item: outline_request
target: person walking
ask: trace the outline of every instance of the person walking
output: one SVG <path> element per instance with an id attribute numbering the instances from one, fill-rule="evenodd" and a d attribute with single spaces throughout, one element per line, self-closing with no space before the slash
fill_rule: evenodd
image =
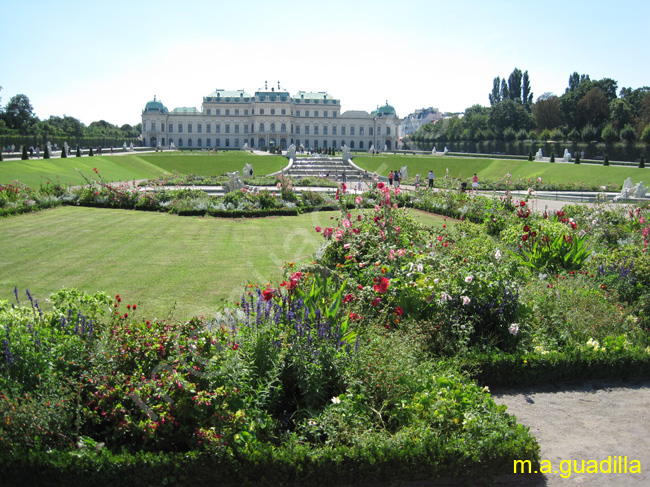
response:
<path id="1" fill-rule="evenodd" d="M 430 170 L 428 175 L 429 183 L 429 188 L 433 188 L 433 181 L 435 177 L 434 174 L 433 170 Z"/>
<path id="2" fill-rule="evenodd" d="M 394 174 L 394 184 L 396 188 L 399 188 L 400 182 L 400 173 L 399 171 L 395 171 Z"/>
<path id="3" fill-rule="evenodd" d="M 393 171 L 391 170 L 388 177 L 389 181 L 389 185 L 391 186 L 393 185 L 393 181 L 394 175 Z"/>
<path id="4" fill-rule="evenodd" d="M 474 175 L 472 179 L 472 188 L 473 192 L 478 192 L 478 186 L 479 188 L 478 182 L 478 178 L 477 173 L 474 173 Z"/>

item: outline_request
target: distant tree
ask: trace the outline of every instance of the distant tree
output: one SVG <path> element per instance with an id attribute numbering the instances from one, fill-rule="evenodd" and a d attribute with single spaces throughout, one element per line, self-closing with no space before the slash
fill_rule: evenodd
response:
<path id="1" fill-rule="evenodd" d="M 581 136 L 583 141 L 587 143 L 598 140 L 599 136 L 598 129 L 588 122 L 583 128 L 581 132 Z"/>
<path id="2" fill-rule="evenodd" d="M 525 106 L 529 108 L 532 106 L 533 98 L 533 94 L 531 90 L 530 78 L 527 70 L 523 73 L 522 88 L 522 101 Z"/>
<path id="3" fill-rule="evenodd" d="M 618 140 L 619 140 L 619 135 L 612 125 L 608 123 L 604 128 L 601 133 L 601 138 L 607 145 L 612 144 Z"/>
<path id="4" fill-rule="evenodd" d="M 618 85 L 616 81 L 610 78 L 603 78 L 603 79 L 591 82 L 593 86 L 598 88 L 603 91 L 607 99 L 608 103 L 610 103 L 617 98 Z"/>
<path id="5" fill-rule="evenodd" d="M 645 144 L 650 145 L 650 124 L 649 124 L 647 125 L 646 125 L 642 132 L 642 134 L 640 140 L 645 143 Z"/>
<path id="6" fill-rule="evenodd" d="M 28 160 L 29 158 L 27 150 L 27 146 L 25 145 L 23 145 L 22 148 L 22 152 L 21 159 L 24 160 Z"/>
<path id="7" fill-rule="evenodd" d="M 589 75 L 579 75 L 576 71 L 570 75 L 568 85 L 567 92 L 572 92 L 576 90 L 580 84 L 591 81 Z"/>
<path id="8" fill-rule="evenodd" d="M 511 127 L 516 131 L 524 129 L 527 132 L 535 126 L 533 115 L 522 106 L 521 104 L 509 99 L 506 99 L 496 104 L 490 109 L 489 118 L 489 124 L 491 128 L 497 132 L 503 132 L 507 127 Z"/>
<path id="9" fill-rule="evenodd" d="M 632 108 L 628 102 L 623 99 L 616 99 L 609 103 L 610 120 L 609 118 L 611 124 L 615 130 L 619 131 L 627 124 L 634 124 L 634 116 Z"/>
<path id="10" fill-rule="evenodd" d="M 77 146 L 76 155 L 76 157 L 81 157 L 82 155 L 80 146 Z"/>
<path id="11" fill-rule="evenodd" d="M 576 152 L 576 155 L 574 163 L 576 164 L 580 164 L 580 153 L 578 152 Z"/>
<path id="12" fill-rule="evenodd" d="M 527 140 L 530 136 L 530 133 L 524 129 L 522 129 L 516 132 L 516 139 L 519 141 L 523 141 Z"/>
<path id="13" fill-rule="evenodd" d="M 61 148 L 61 158 L 66 158 L 68 157 L 67 152 L 65 146 Z"/>
<path id="14" fill-rule="evenodd" d="M 490 106 L 492 106 L 498 102 L 502 101 L 500 88 L 501 84 L 500 76 L 494 77 L 492 91 L 489 95 Z"/>
<path id="15" fill-rule="evenodd" d="M 515 140 L 517 135 L 513 128 L 511 127 L 506 127 L 502 133 L 503 133 L 503 140 L 507 142 L 510 142 Z"/>
<path id="16" fill-rule="evenodd" d="M 509 99 L 509 94 L 507 82 L 504 78 L 501 81 L 501 87 L 500 91 L 501 101 L 505 101 L 505 100 Z"/>
<path id="17" fill-rule="evenodd" d="M 88 156 L 93 156 L 94 154 L 93 155 L 93 150 L 91 146 L 89 150 Z"/>
<path id="18" fill-rule="evenodd" d="M 609 116 L 609 103 L 603 91 L 600 88 L 596 87 L 591 89 L 578 101 L 576 106 L 577 114 L 577 121 L 578 127 L 583 127 L 588 123 L 600 128 L 607 120 Z"/>
<path id="19" fill-rule="evenodd" d="M 49 145 L 46 145 L 44 151 L 44 159 L 50 159 L 51 155 L 50 152 Z"/>
<path id="20" fill-rule="evenodd" d="M 640 158 L 639 166 L 637 167 L 641 168 L 645 168 L 645 163 L 643 154 Z"/>
<path id="21" fill-rule="evenodd" d="M 609 166 L 609 157 L 607 153 L 604 155 L 604 159 L 603 164 L 605 166 Z"/>
<path id="22" fill-rule="evenodd" d="M 565 135 L 562 129 L 558 127 L 558 128 L 553 129 L 551 132 L 551 140 L 556 141 L 561 141 L 565 140 Z"/>
<path id="23" fill-rule="evenodd" d="M 581 135 L 579 131 L 575 128 L 569 132 L 568 137 L 572 142 L 577 142 L 581 139 Z"/>
<path id="24" fill-rule="evenodd" d="M 536 125 L 538 130 L 542 130 L 547 129 L 551 130 L 559 126 L 562 122 L 560 107 L 560 98 L 550 93 L 545 93 L 540 96 L 532 107 L 533 112 L 535 116 Z"/>
<path id="25" fill-rule="evenodd" d="M 30 129 L 38 120 L 33 112 L 33 108 L 27 96 L 22 94 L 19 94 L 12 97 L 4 109 L 3 118 L 8 128 L 15 130 L 24 135 L 28 134 Z"/>
<path id="26" fill-rule="evenodd" d="M 515 68 L 508 78 L 508 99 L 512 100 L 518 103 L 522 103 L 522 72 L 517 68 Z"/>
<path id="27" fill-rule="evenodd" d="M 632 126 L 628 124 L 621 129 L 620 133 L 620 137 L 622 141 L 629 144 L 633 143 L 636 139 L 636 132 Z"/>
<path id="28" fill-rule="evenodd" d="M 551 131 L 547 128 L 540 133 L 539 138 L 539 139 L 543 141 L 547 141 L 552 140 L 551 137 Z"/>
<path id="29" fill-rule="evenodd" d="M 555 153 L 556 152 L 552 151 L 550 157 L 550 161 L 551 163 L 555 163 Z"/>

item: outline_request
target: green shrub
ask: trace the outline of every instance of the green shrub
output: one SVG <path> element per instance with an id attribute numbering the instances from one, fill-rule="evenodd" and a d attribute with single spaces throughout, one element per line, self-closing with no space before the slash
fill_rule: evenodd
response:
<path id="1" fill-rule="evenodd" d="M 609 157 L 607 153 L 604 155 L 604 159 L 603 164 L 605 166 L 609 166 Z"/>
<path id="2" fill-rule="evenodd" d="M 645 164 L 644 157 L 645 156 L 641 155 L 639 165 L 638 167 L 641 168 L 645 168 Z"/>

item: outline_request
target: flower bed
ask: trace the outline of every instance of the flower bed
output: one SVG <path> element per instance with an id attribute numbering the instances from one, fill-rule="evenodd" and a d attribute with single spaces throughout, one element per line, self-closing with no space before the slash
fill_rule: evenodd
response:
<path id="1" fill-rule="evenodd" d="M 213 319 L 196 318 L 178 323 L 140 317 L 140 307 L 107 297 L 64 290 L 51 298 L 54 310 L 45 313 L 30 295 L 25 305 L 0 304 L 3 357 L 0 364 L 0 455 L 11 480 L 40 481 L 56 476 L 67 483 L 98 481 L 199 482 L 318 485 L 384 481 L 486 476 L 511 473 L 513 459 L 539 461 L 539 448 L 529 432 L 492 401 L 488 387 L 607 377 L 649 376 L 650 367 L 650 273 L 648 207 L 622 208 L 569 206 L 554 214 L 530 212 L 526 199 L 494 198 L 449 192 L 404 193 L 381 184 L 362 195 L 348 195 L 343 184 L 333 199 L 319 204 L 338 204 L 341 216 L 329 227 L 316 227 L 324 242 L 310 264 L 288 265 L 284 282 L 270 286 L 248 285 L 239 301 L 221 309 Z M 206 202 L 205 214 L 215 210 L 199 191 L 163 192 L 144 196 L 104 187 L 79 189 L 79 201 L 105 199 L 105 204 L 171 208 L 180 214 Z M 258 211 L 293 211 L 291 183 L 283 180 L 278 195 L 231 192 L 219 205 L 258 205 Z M 406 205 L 453 214 L 464 221 L 437 229 L 417 224 L 408 216 Z"/>

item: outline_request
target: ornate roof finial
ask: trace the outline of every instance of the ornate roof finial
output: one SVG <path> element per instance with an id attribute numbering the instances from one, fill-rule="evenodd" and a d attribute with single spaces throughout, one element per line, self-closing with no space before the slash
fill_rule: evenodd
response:
<path id="1" fill-rule="evenodd" d="M 265 90 L 269 89 L 268 88 L 268 85 L 266 79 L 265 81 Z"/>

